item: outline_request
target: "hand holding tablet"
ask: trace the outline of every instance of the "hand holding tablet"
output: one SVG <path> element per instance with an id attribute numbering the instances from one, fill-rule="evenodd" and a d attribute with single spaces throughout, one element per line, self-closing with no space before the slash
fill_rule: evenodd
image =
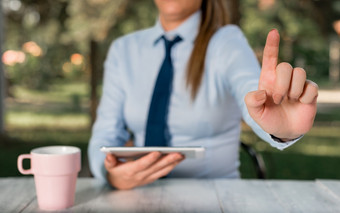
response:
<path id="1" fill-rule="evenodd" d="M 107 172 L 107 180 L 112 186 L 118 189 L 129 189 L 151 183 L 158 179 L 167 175 L 180 163 L 186 158 L 200 158 L 204 156 L 204 148 L 200 147 L 102 147 L 101 151 L 107 153 L 104 163 L 105 168 Z M 134 158 L 134 160 L 124 160 L 129 158 Z"/>

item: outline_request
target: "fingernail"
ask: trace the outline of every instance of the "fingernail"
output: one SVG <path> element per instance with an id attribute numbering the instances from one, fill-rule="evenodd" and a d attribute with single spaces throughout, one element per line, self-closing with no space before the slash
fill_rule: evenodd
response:
<path id="1" fill-rule="evenodd" d="M 255 96 L 256 101 L 264 101 L 262 100 L 266 99 L 266 92 L 264 90 L 260 90 L 262 91 L 257 92 Z"/>
<path id="2" fill-rule="evenodd" d="M 282 100 L 283 100 L 283 96 L 278 94 L 274 94 L 273 97 L 274 103 L 277 104 L 281 104 Z"/>

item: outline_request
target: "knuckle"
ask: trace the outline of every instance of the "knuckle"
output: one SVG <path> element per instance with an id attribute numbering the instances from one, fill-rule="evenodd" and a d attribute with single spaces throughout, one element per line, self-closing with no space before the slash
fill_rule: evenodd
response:
<path id="1" fill-rule="evenodd" d="M 283 96 L 287 94 L 289 87 L 289 85 L 281 84 L 279 84 L 275 87 L 274 94 Z"/>
<path id="2" fill-rule="evenodd" d="M 277 84 L 275 88 L 275 93 L 277 94 L 284 95 L 286 93 L 289 86 L 290 85 L 286 85 L 282 83 L 278 84 Z"/>

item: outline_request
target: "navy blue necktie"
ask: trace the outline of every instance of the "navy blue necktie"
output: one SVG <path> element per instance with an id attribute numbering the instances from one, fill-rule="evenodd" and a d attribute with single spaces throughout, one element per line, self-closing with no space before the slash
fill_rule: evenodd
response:
<path id="1" fill-rule="evenodd" d="M 148 118 L 147 122 L 145 140 L 145 146 L 167 146 L 169 141 L 170 137 L 169 131 L 167 125 L 167 118 L 169 102 L 172 88 L 173 72 L 173 67 L 171 57 L 171 49 L 173 45 L 182 40 L 178 35 L 174 40 L 170 41 L 163 36 L 161 37 L 164 41 L 166 53 L 163 63 L 160 69 L 154 89 L 149 110 Z"/>

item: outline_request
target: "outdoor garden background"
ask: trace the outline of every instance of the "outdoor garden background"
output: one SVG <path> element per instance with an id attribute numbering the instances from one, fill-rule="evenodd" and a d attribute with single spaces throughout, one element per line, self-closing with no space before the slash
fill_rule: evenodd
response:
<path id="1" fill-rule="evenodd" d="M 77 146 L 82 149 L 83 169 L 80 176 L 90 176 L 87 161 L 87 147 L 91 133 L 91 126 L 95 116 L 95 111 L 101 93 L 102 65 L 111 42 L 116 38 L 133 31 L 151 26 L 156 22 L 156 9 L 152 0 L 2 0 L 0 22 L 2 63 L 1 70 L 1 95 L 0 177 L 20 176 L 16 164 L 17 156 L 39 146 L 64 144 Z M 340 169 L 340 94 L 339 72 L 340 68 L 340 0 L 225 0 L 229 3 L 231 21 L 241 27 L 260 61 L 267 33 L 273 28 L 277 28 L 281 34 L 280 53 L 280 60 L 289 62 L 295 66 L 300 66 L 306 69 L 308 77 L 319 84 L 321 101 L 318 105 L 318 111 L 314 127 L 295 145 L 283 151 L 278 151 L 262 141 L 244 124 L 241 139 L 263 155 L 267 167 L 268 178 L 277 179 L 314 179 L 319 178 L 340 179 Z M 243 178 L 254 178 L 255 174 L 250 159 L 241 151 L 241 172 Z"/>

